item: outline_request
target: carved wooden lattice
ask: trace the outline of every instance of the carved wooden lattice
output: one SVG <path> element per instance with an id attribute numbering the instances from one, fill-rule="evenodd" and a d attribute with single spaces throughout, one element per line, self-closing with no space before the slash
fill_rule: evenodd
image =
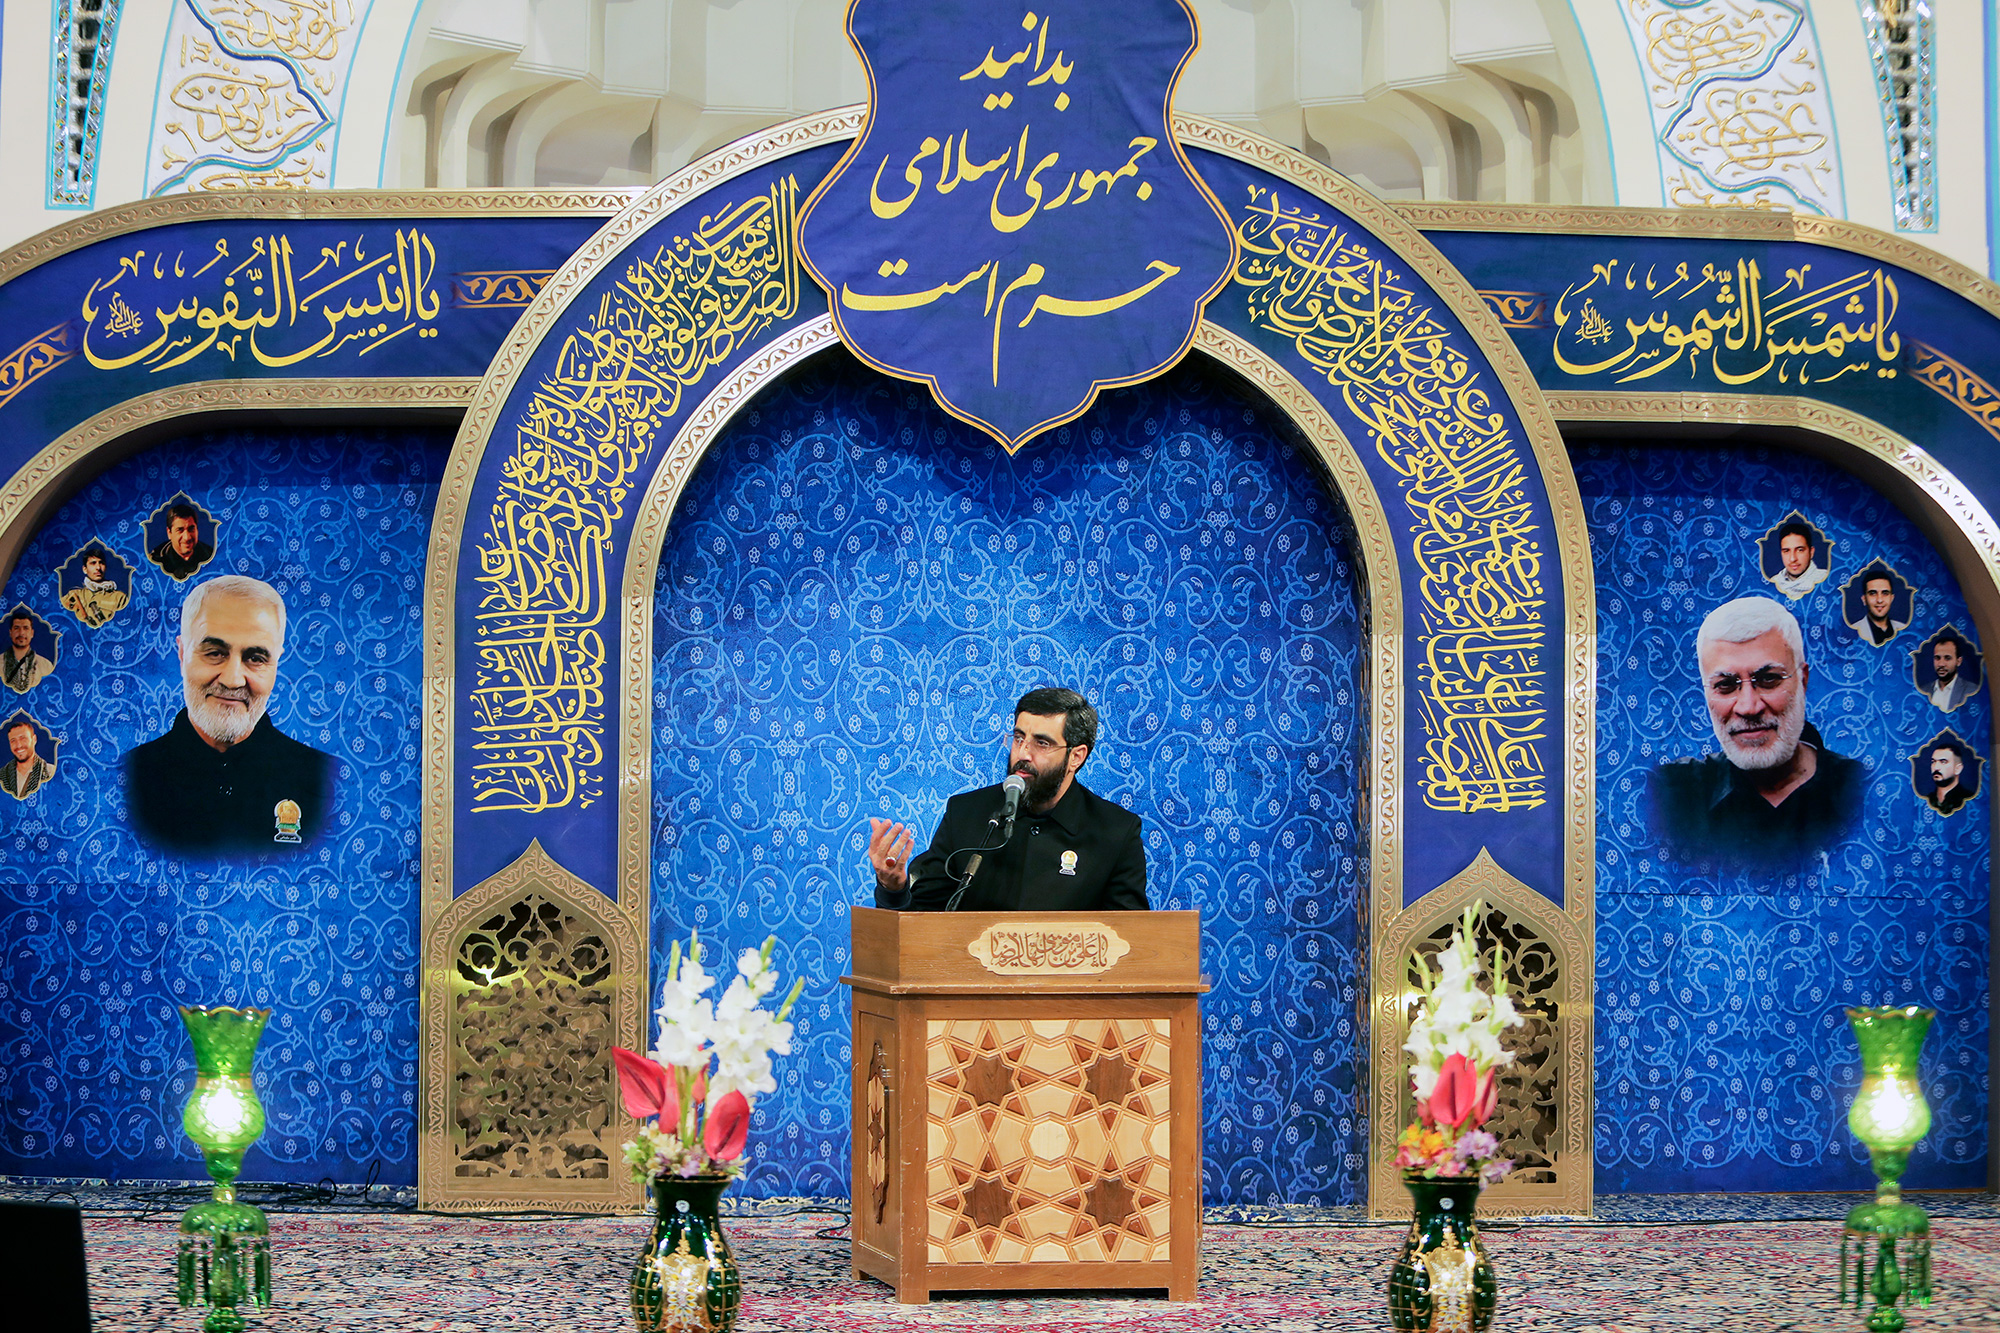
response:
<path id="1" fill-rule="evenodd" d="M 927 1026 L 929 1258 L 932 1263 L 1159 1261 L 1169 1258 L 1169 1023 L 1163 1019 L 932 1021 Z"/>
<path id="2" fill-rule="evenodd" d="M 1558 1130 L 1562 1088 L 1562 1063 L 1555 1040 L 1560 1019 L 1561 966 L 1555 950 L 1525 923 L 1496 907 L 1488 907 L 1481 915 L 1474 942 L 1483 964 L 1490 968 L 1496 945 L 1504 949 L 1504 972 L 1509 993 L 1527 1023 L 1503 1033 L 1502 1047 L 1515 1055 L 1513 1063 L 1499 1070 L 1498 1110 L 1485 1127 L 1500 1140 L 1502 1153 L 1515 1161 L 1513 1180 L 1519 1184 L 1557 1184 L 1555 1165 L 1561 1149 Z M 1434 959 L 1448 943 L 1458 923 L 1454 920 L 1439 926 L 1417 944 L 1414 953 L 1435 973 Z M 1419 982 L 1419 971 L 1413 958 L 1407 979 L 1413 989 Z M 1413 1096 L 1406 1096 L 1404 1124 L 1414 1118 Z M 1416 1015 L 1414 999 L 1404 1013 L 1404 1031 Z"/>
<path id="3" fill-rule="evenodd" d="M 612 1166 L 600 1141 L 613 1109 L 610 1049 L 615 1043 L 611 951 L 597 931 L 540 893 L 531 891 L 468 930 L 456 944 L 452 1022 L 452 1174 L 461 1178 L 504 1176 L 514 1179 L 608 1179 Z"/>

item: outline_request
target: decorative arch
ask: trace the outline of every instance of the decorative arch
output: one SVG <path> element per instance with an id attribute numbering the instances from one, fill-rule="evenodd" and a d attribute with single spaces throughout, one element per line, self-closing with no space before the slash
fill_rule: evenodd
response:
<path id="1" fill-rule="evenodd" d="M 666 183 L 608 225 L 552 279 L 502 349 L 466 414 L 435 523 L 427 592 L 425 917 L 494 875 L 512 846 L 530 841 L 644 921 L 649 773 L 647 607 L 659 537 L 687 474 L 734 409 L 788 365 L 829 344 L 823 295 L 800 273 L 788 236 L 797 205 L 860 123 L 849 111 L 807 119 L 734 146 Z M 1379 345 L 1393 345 L 1420 381 L 1367 371 L 1359 355 L 1319 362 L 1232 286 L 1211 305 L 1200 346 L 1256 386 L 1311 440 L 1356 518 L 1371 586 L 1370 927 L 1379 961 L 1382 930 L 1485 846 L 1588 928 L 1591 584 L 1568 462 L 1527 368 L 1486 306 L 1414 230 L 1371 196 L 1297 154 L 1222 126 L 1182 119 L 1176 128 L 1249 228 L 1260 201 L 1295 200 L 1374 284 Z M 680 292 L 714 262 L 735 284 L 704 306 Z M 1512 672 L 1514 695 L 1482 703 L 1464 684 L 1491 671 Z M 1483 596 L 1501 619 L 1470 617 L 1464 608 Z"/>

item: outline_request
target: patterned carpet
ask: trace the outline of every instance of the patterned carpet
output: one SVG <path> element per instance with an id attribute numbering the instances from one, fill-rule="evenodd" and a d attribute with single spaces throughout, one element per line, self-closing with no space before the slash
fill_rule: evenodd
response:
<path id="1" fill-rule="evenodd" d="M 1291 1333 L 1388 1328 L 1381 1291 L 1402 1228 L 1343 1220 L 1329 1226 L 1324 1210 L 1262 1210 L 1263 1225 L 1212 1219 L 1205 1234 L 1201 1300 L 1183 1305 L 1122 1295 L 944 1296 L 927 1306 L 899 1306 L 886 1286 L 850 1278 L 845 1238 L 814 1235 L 842 1218 L 780 1212 L 793 1205 L 770 1204 L 728 1222 L 745 1278 L 742 1333 L 942 1329 L 987 1333 L 1058 1329 Z M 1498 1329 L 1511 1333 L 1651 1333 L 1700 1328 L 1803 1333 L 1859 1328 L 1858 1316 L 1833 1306 L 1838 1232 L 1830 1220 L 1850 1202 L 1844 1195 L 1601 1199 L 1597 1220 L 1496 1223 L 1486 1233 L 1501 1287 Z M 646 1228 L 643 1218 L 448 1218 L 402 1211 L 352 1211 L 351 1205 L 278 1211 L 272 1218 L 278 1304 L 250 1325 L 274 1333 L 334 1330 L 441 1333 L 610 1333 L 630 1328 L 623 1281 Z M 86 1223 L 96 1328 L 124 1333 L 198 1328 L 198 1316 L 175 1305 L 169 1289 L 175 1218 L 168 1210 L 138 1211 L 131 1201 L 88 1196 Z M 1939 1301 L 1912 1316 L 1911 1328 L 1963 1332 L 2000 1330 L 2000 1213 L 1986 1195 L 1924 1197 L 1939 1217 L 1935 1255 Z M 1794 1220 L 1723 1220 L 1746 1213 Z"/>

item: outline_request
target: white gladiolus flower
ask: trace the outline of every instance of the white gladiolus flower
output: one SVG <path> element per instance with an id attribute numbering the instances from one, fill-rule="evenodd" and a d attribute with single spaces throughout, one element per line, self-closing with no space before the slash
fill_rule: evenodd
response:
<path id="1" fill-rule="evenodd" d="M 1489 995 L 1479 984 L 1484 968 L 1471 941 L 1482 903 L 1471 905 L 1445 948 L 1436 956 L 1435 967 L 1416 959 L 1423 983 L 1404 1050 L 1411 1056 L 1413 1088 L 1419 1103 L 1433 1094 L 1442 1064 L 1453 1054 L 1462 1055 L 1481 1072 L 1513 1063 L 1514 1055 L 1501 1046 L 1501 1033 L 1526 1021 L 1506 992 L 1502 961 L 1497 952 L 1494 962 L 1495 991 Z"/>

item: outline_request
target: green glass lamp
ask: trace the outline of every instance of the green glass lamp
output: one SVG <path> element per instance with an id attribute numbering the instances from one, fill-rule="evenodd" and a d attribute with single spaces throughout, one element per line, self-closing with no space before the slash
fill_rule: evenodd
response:
<path id="1" fill-rule="evenodd" d="M 1846 1303 L 1851 1270 L 1854 1302 L 1858 1309 L 1871 1294 L 1876 1302 L 1865 1322 L 1866 1329 L 1888 1333 L 1903 1329 L 1906 1321 L 1896 1302 L 1905 1296 L 1920 1307 L 1931 1304 L 1929 1218 L 1920 1207 L 1902 1201 L 1900 1182 L 1910 1151 L 1931 1127 L 1932 1117 L 1917 1080 L 1918 1057 L 1935 1011 L 1911 1006 L 1846 1009 L 1863 1058 L 1864 1077 L 1848 1116 L 1849 1127 L 1868 1149 L 1879 1186 L 1875 1202 L 1856 1206 L 1848 1213 L 1843 1234 L 1840 1300 Z M 1874 1273 L 1867 1270 L 1872 1252 Z"/>
<path id="2" fill-rule="evenodd" d="M 181 1305 L 203 1304 L 209 1309 L 202 1328 L 209 1333 L 239 1333 L 244 1327 L 243 1306 L 268 1307 L 271 1299 L 268 1223 L 261 1210 L 236 1200 L 234 1186 L 245 1152 L 263 1133 L 266 1116 L 250 1079 L 254 1053 L 271 1010 L 181 1006 L 180 1013 L 195 1050 L 198 1078 L 182 1115 L 185 1131 L 202 1151 L 213 1183 L 212 1199 L 188 1209 L 180 1224 L 176 1288 Z"/>

